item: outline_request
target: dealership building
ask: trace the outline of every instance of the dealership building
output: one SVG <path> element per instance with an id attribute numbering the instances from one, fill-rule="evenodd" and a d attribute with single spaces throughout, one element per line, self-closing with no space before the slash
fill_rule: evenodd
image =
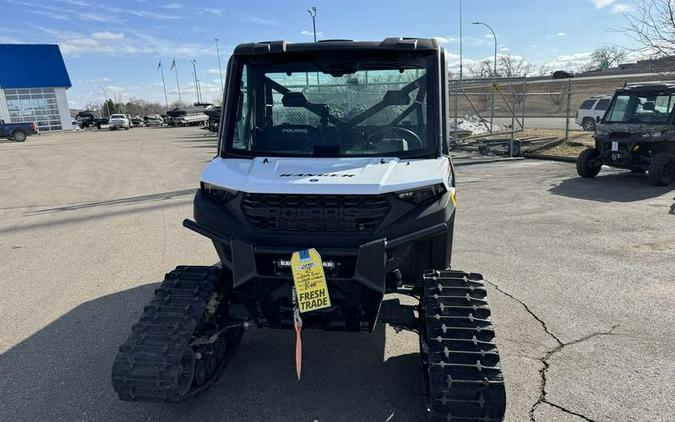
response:
<path id="1" fill-rule="evenodd" d="M 9 122 L 36 122 L 41 132 L 45 132 L 72 129 L 66 90 L 71 87 L 71 82 L 58 45 L 28 44 L 0 44 L 0 119 Z"/>

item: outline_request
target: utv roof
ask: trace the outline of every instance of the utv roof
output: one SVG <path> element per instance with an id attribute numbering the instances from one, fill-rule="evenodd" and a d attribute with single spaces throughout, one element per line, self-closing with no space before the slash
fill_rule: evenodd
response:
<path id="1" fill-rule="evenodd" d="M 628 83 L 621 89 L 618 91 L 629 91 L 656 90 L 675 90 L 675 81 L 656 81 L 652 82 Z"/>
<path id="2" fill-rule="evenodd" d="M 241 44 L 236 47 L 234 51 L 234 55 L 251 55 L 274 54 L 289 52 L 301 52 L 305 51 L 310 52 L 344 50 L 357 50 L 361 49 L 391 51 L 431 51 L 440 49 L 438 43 L 435 39 L 421 38 L 387 38 L 382 41 L 327 40 L 321 40 L 315 43 L 292 43 L 285 41 L 267 41 Z"/>

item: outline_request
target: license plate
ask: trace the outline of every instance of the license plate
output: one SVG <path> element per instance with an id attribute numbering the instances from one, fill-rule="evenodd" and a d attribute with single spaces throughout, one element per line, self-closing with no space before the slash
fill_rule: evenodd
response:
<path id="1" fill-rule="evenodd" d="M 302 313 L 331 307 L 331 303 L 321 257 L 315 248 L 293 252 L 291 259 L 291 267 L 299 311 Z"/>
<path id="2" fill-rule="evenodd" d="M 612 141 L 611 150 L 612 151 L 618 151 L 619 149 L 619 145 L 618 141 Z"/>

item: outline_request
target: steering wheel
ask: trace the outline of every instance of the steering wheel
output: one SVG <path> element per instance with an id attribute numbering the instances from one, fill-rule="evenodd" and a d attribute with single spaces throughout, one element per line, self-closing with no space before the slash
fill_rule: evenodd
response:
<path id="1" fill-rule="evenodd" d="M 424 144 L 421 139 L 416 133 L 409 129 L 401 127 L 395 126 L 385 126 L 375 130 L 370 134 L 366 140 L 366 144 L 370 144 L 375 138 L 383 138 L 384 135 L 391 133 L 396 133 L 400 135 L 408 144 L 416 144 L 416 146 L 408 149 L 411 150 L 420 149 L 424 149 Z"/>

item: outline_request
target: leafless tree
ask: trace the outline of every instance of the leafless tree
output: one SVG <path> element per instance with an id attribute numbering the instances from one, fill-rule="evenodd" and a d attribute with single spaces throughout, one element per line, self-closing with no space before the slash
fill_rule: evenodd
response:
<path id="1" fill-rule="evenodd" d="M 591 59 L 590 68 L 593 70 L 602 70 L 617 66 L 626 59 L 626 51 L 616 46 L 609 46 L 607 47 L 596 48 L 591 55 Z"/>
<path id="2" fill-rule="evenodd" d="M 514 78 L 530 76 L 536 72 L 537 67 L 529 63 L 520 57 L 512 55 L 502 55 L 497 57 L 497 64 L 496 75 L 494 72 L 493 60 L 485 59 L 468 66 L 469 71 L 473 77 L 478 79 L 485 78 L 485 79 L 494 77 L 503 78 Z"/>
<path id="3" fill-rule="evenodd" d="M 636 7 L 634 12 L 629 12 L 625 14 L 627 24 L 622 30 L 639 43 L 642 51 L 657 56 L 670 56 L 675 55 L 675 0 L 640 0 L 636 2 Z"/>

